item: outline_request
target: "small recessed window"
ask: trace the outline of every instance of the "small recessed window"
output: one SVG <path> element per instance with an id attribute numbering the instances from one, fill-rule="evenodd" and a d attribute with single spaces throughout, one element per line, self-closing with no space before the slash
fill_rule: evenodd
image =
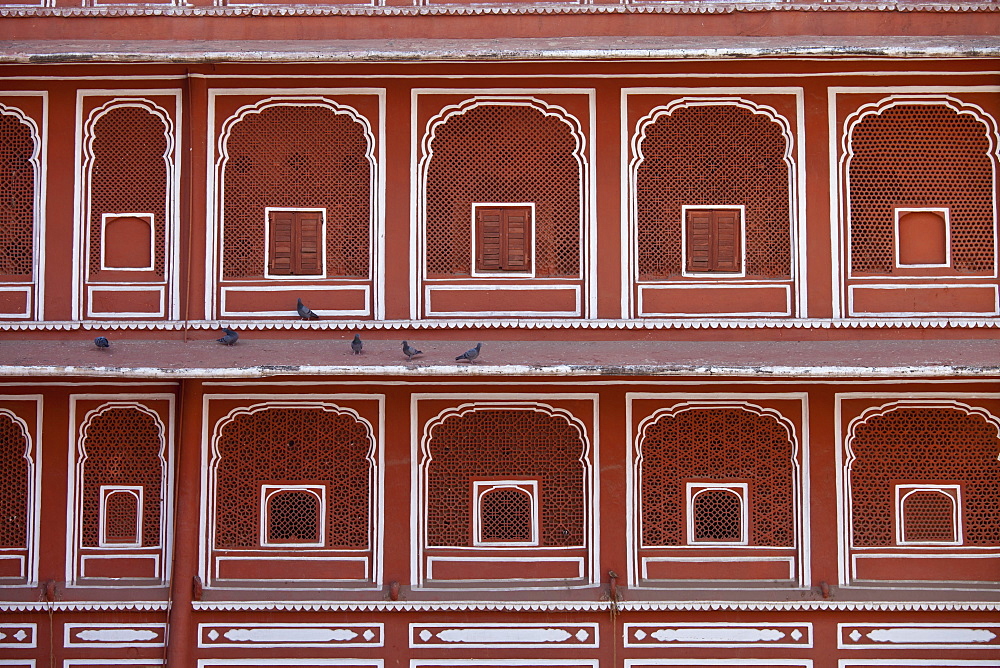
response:
<path id="1" fill-rule="evenodd" d="M 100 485 L 99 543 L 100 547 L 141 547 L 141 524 L 143 501 L 143 486 L 124 486 Z"/>
<path id="2" fill-rule="evenodd" d="M 747 483 L 687 483 L 687 510 L 688 544 L 746 545 L 748 541 Z"/>
<path id="3" fill-rule="evenodd" d="M 323 210 L 267 209 L 267 277 L 324 276 L 325 246 L 325 227 Z"/>
<path id="4" fill-rule="evenodd" d="M 901 267 L 946 267 L 950 265 L 950 235 L 949 210 L 944 208 L 896 208 L 895 212 L 896 228 L 896 266 Z"/>
<path id="5" fill-rule="evenodd" d="M 154 268 L 153 258 L 154 250 L 153 213 L 112 213 L 102 215 L 101 268 L 107 270 L 148 271 Z"/>
<path id="6" fill-rule="evenodd" d="M 278 546 L 282 547 L 299 546 L 322 547 L 325 543 L 325 521 L 326 487 L 322 485 L 262 485 L 261 494 L 261 545 L 266 546 Z"/>
<path id="7" fill-rule="evenodd" d="M 959 485 L 932 485 L 903 484 L 895 486 L 896 498 L 897 520 L 896 525 L 897 543 L 901 545 L 958 545 L 962 544 L 961 531 L 961 489 Z"/>
<path id="8" fill-rule="evenodd" d="M 474 545 L 479 546 L 533 546 L 538 544 L 538 481 L 508 481 L 477 481 L 473 482 L 475 506 L 473 515 Z"/>
<path id="9" fill-rule="evenodd" d="M 741 207 L 716 208 L 684 207 L 684 238 L 685 274 L 717 274 L 742 275 L 744 263 L 743 258 L 743 212 Z"/>
<path id="10" fill-rule="evenodd" d="M 473 209 L 474 222 L 473 229 L 474 275 L 511 275 L 532 276 L 533 253 L 534 204 L 474 204 Z"/>

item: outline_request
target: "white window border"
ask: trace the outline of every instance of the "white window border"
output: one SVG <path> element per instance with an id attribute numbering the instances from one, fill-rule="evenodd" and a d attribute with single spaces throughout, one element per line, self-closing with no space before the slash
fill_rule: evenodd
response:
<path id="1" fill-rule="evenodd" d="M 264 278 L 268 280 L 299 281 L 313 281 L 327 279 L 327 209 L 322 207 L 265 207 L 264 218 Z M 299 275 L 291 274 L 271 274 L 269 270 L 270 264 L 270 217 L 272 212 L 320 212 L 322 217 L 321 230 L 320 272 L 316 274 Z"/>
<path id="2" fill-rule="evenodd" d="M 729 547 L 749 545 L 749 506 L 748 483 L 686 482 L 685 487 L 685 510 L 687 531 L 685 544 L 692 546 L 704 547 L 721 546 Z M 711 541 L 695 539 L 693 504 L 695 498 L 704 491 L 721 491 L 733 493 L 741 500 L 740 511 L 740 519 L 741 541 Z"/>
<path id="3" fill-rule="evenodd" d="M 894 207 L 893 211 L 894 223 L 894 268 L 908 269 L 919 268 L 951 268 L 952 259 L 951 244 L 950 208 L 946 207 Z M 946 255 L 944 264 L 930 263 L 906 264 L 900 262 L 900 231 L 899 226 L 901 217 L 913 213 L 928 212 L 942 215 L 945 223 L 945 247 Z"/>
<path id="4" fill-rule="evenodd" d="M 963 546 L 962 507 L 961 484 L 909 484 L 894 485 L 895 509 L 895 534 L 896 544 L 900 546 Z M 913 493 L 921 491 L 932 492 L 938 492 L 951 498 L 953 505 L 953 527 L 955 531 L 956 541 L 904 541 L 905 531 L 905 516 L 903 512 L 903 501 Z"/>
<path id="5" fill-rule="evenodd" d="M 472 513 L 473 521 L 473 546 L 492 548 L 499 547 L 534 547 L 539 545 L 540 528 L 539 523 L 539 502 L 538 491 L 539 485 L 537 480 L 473 480 L 473 487 L 474 508 Z M 511 488 L 527 494 L 531 500 L 530 511 L 531 540 L 527 541 L 486 541 L 482 539 L 482 512 L 481 501 L 484 495 L 491 491 L 506 488 Z"/>
<path id="6" fill-rule="evenodd" d="M 690 277 L 720 279 L 737 279 L 746 277 L 746 205 L 681 205 L 681 235 L 682 249 L 681 268 L 683 277 Z M 721 209 L 738 210 L 740 214 L 740 272 L 691 272 L 687 270 L 688 263 L 687 234 L 687 215 L 689 210 L 718 210 Z"/>
<path id="7" fill-rule="evenodd" d="M 101 270 L 136 272 L 154 270 L 156 257 L 155 256 L 155 217 L 153 213 L 102 213 L 101 218 L 100 259 L 100 266 Z M 142 267 L 120 267 L 108 265 L 106 257 L 107 237 L 106 228 L 110 220 L 127 217 L 146 219 L 149 225 L 150 233 L 149 258 L 150 262 L 148 266 Z"/>
<path id="8" fill-rule="evenodd" d="M 260 531 L 259 538 L 261 547 L 278 548 L 303 547 L 325 547 L 326 528 L 327 486 L 320 484 L 261 484 L 260 511 Z M 268 542 L 267 538 L 268 516 L 268 502 L 271 497 L 288 491 L 302 491 L 310 493 L 319 500 L 318 540 L 310 542 Z"/>
<path id="9" fill-rule="evenodd" d="M 532 202 L 472 202 L 471 207 L 471 276 L 475 278 L 484 277 L 501 277 L 513 279 L 520 279 L 535 278 L 536 272 L 535 252 L 536 244 L 535 230 L 536 212 L 536 205 Z M 476 272 L 477 261 L 476 224 L 478 209 L 488 207 L 530 207 L 530 271 Z"/>
<path id="10" fill-rule="evenodd" d="M 100 485 L 99 490 L 100 497 L 98 522 L 99 526 L 99 537 L 98 546 L 104 548 L 137 548 L 142 547 L 142 525 L 144 506 L 144 485 Z M 131 542 L 108 541 L 106 533 L 107 528 L 106 515 L 106 502 L 108 497 L 116 493 L 125 493 L 133 495 L 137 502 L 136 528 L 135 532 L 136 540 Z"/>

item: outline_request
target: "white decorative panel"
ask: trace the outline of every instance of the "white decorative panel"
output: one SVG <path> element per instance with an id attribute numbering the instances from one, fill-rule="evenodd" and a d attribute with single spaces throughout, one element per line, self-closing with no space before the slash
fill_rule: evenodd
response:
<path id="1" fill-rule="evenodd" d="M 454 624 L 410 624 L 410 647 L 432 646 L 437 647 L 486 648 L 531 648 L 559 646 L 598 647 L 598 627 L 597 623 L 574 624 L 518 623 L 502 624 L 480 623 L 458 623 Z"/>
<path id="2" fill-rule="evenodd" d="M 249 623 L 245 624 L 199 624 L 199 647 L 233 647 L 237 646 L 267 648 L 288 647 L 359 647 L 363 646 L 378 647 L 383 646 L 383 627 L 382 623 L 364 624 L 335 624 L 331 625 L 300 623 Z"/>
<path id="3" fill-rule="evenodd" d="M 914 623 L 872 625 L 858 624 L 838 624 L 838 644 L 839 648 L 868 650 L 873 648 L 908 649 L 938 648 L 943 649 L 997 649 L 1000 645 L 1000 624 L 994 623 L 974 624 Z"/>
<path id="4" fill-rule="evenodd" d="M 671 625 L 655 624 L 624 624 L 625 647 L 748 647 L 752 646 L 783 647 L 812 647 L 812 627 L 809 623 L 787 624 L 716 623 L 680 623 Z"/>

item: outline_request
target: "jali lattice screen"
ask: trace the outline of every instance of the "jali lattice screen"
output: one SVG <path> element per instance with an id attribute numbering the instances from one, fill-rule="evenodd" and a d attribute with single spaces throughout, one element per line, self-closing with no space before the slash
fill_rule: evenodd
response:
<path id="1" fill-rule="evenodd" d="M 8 415 L 0 413 L 0 469 L 3 473 L 0 477 L 0 521 L 0 548 L 27 548 L 27 532 L 29 473 L 30 469 L 26 451 L 27 447 L 27 438 L 21 426 Z"/>
<path id="2" fill-rule="evenodd" d="M 13 115 L 0 113 L 0 181 L 3 185 L 0 195 L 0 276 L 10 278 L 19 277 L 26 278 L 31 276 L 33 271 L 33 243 L 35 170 L 31 160 L 34 150 L 34 141 L 30 127 Z"/>

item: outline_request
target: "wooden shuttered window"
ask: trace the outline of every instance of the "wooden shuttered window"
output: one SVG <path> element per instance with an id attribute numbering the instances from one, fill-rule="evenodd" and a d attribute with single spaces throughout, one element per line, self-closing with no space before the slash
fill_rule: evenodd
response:
<path id="1" fill-rule="evenodd" d="M 531 272 L 531 207 L 518 206 L 516 207 L 482 207 L 476 209 L 475 232 L 476 256 L 476 271 L 485 273 L 496 272 Z"/>
<path id="2" fill-rule="evenodd" d="M 735 209 L 693 209 L 687 211 L 686 230 L 686 243 L 687 249 L 686 270 L 693 273 L 704 272 L 735 273 L 741 271 L 742 241 L 742 223 L 740 211 Z"/>
<path id="3" fill-rule="evenodd" d="M 269 218 L 268 270 L 270 275 L 322 275 L 322 236 L 323 226 L 322 213 L 318 211 L 271 211 Z"/>

